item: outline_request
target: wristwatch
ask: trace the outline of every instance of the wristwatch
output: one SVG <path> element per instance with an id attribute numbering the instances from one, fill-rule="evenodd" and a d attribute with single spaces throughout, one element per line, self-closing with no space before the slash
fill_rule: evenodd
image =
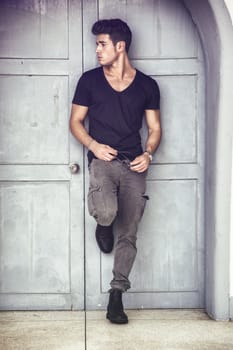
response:
<path id="1" fill-rule="evenodd" d="M 150 162 L 152 162 L 153 158 L 151 153 L 148 151 L 143 152 L 146 153 L 147 153 L 149 157 Z"/>

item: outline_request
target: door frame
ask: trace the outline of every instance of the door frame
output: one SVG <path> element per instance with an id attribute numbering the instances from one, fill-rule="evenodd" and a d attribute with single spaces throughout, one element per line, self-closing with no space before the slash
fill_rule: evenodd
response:
<path id="1" fill-rule="evenodd" d="M 214 0 L 202 1 L 182 0 L 197 27 L 202 43 L 205 57 L 206 73 L 206 152 L 205 179 L 205 223 L 206 245 L 206 311 L 213 318 L 217 320 L 227 320 L 233 316 L 232 312 L 230 312 L 230 303 L 233 304 L 229 297 L 230 289 L 230 250 L 231 218 L 231 197 L 232 167 L 232 148 L 233 122 L 231 113 L 228 112 L 233 110 L 233 100 L 231 94 L 233 75 L 232 67 L 233 59 L 233 29 L 229 13 L 223 1 L 219 2 Z"/>

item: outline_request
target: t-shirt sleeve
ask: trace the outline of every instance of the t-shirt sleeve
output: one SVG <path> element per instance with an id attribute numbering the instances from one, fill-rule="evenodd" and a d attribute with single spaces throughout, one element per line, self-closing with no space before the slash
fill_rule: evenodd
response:
<path id="1" fill-rule="evenodd" d="M 148 84 L 148 89 L 147 93 L 148 95 L 146 103 L 145 110 L 148 109 L 160 109 L 160 92 L 159 87 L 156 81 L 151 78 L 150 80 L 150 84 Z"/>
<path id="2" fill-rule="evenodd" d="M 72 102 L 74 104 L 76 104 L 84 106 L 90 106 L 90 96 L 91 98 L 90 91 L 88 81 L 86 74 L 84 73 L 79 80 L 77 84 L 76 88 Z"/>

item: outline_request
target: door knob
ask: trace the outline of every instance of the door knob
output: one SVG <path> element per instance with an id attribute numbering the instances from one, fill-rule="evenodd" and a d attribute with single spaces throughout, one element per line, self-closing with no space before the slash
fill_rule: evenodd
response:
<path id="1" fill-rule="evenodd" d="M 72 174 L 75 174 L 79 172 L 80 168 L 80 166 L 78 164 L 74 163 L 73 163 L 69 165 L 70 171 Z"/>

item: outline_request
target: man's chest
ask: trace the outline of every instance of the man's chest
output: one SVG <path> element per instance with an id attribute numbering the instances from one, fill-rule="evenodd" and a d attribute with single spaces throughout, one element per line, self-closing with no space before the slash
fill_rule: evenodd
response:
<path id="1" fill-rule="evenodd" d="M 132 110 L 133 112 L 136 110 L 141 112 L 144 109 L 146 101 L 146 96 L 140 86 L 135 84 L 129 86 L 116 83 L 114 90 L 109 84 L 103 84 L 99 83 L 99 85 L 96 85 L 96 88 L 92 90 L 91 97 L 91 102 L 92 100 L 91 107 L 93 108 L 102 106 L 108 108 L 112 109 L 121 108 L 127 108 L 128 111 Z M 126 86 L 123 91 L 117 91 L 117 89 L 121 89 L 123 86 Z"/>

